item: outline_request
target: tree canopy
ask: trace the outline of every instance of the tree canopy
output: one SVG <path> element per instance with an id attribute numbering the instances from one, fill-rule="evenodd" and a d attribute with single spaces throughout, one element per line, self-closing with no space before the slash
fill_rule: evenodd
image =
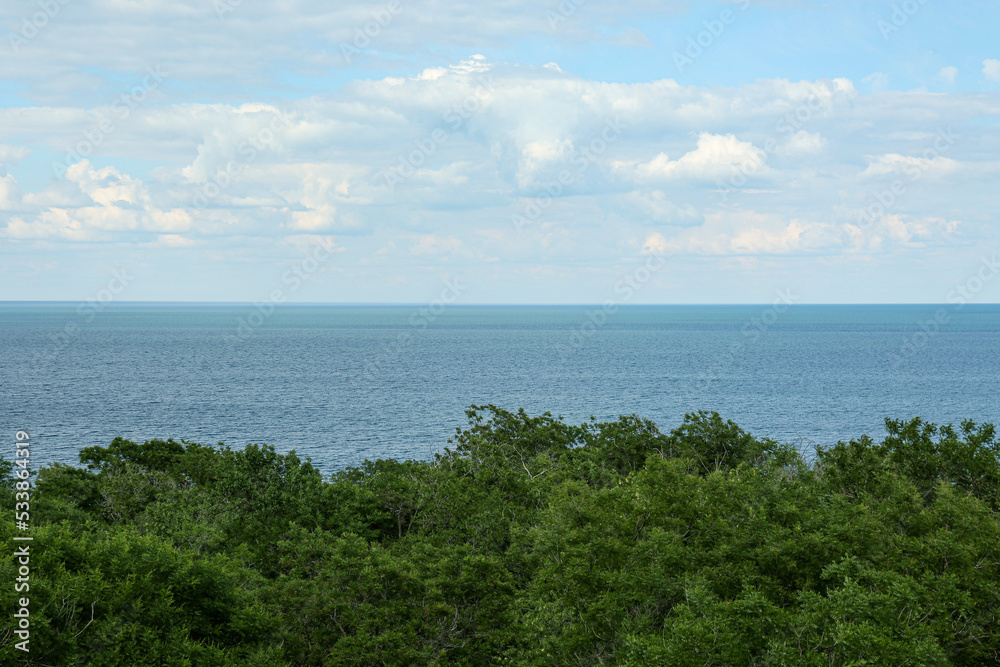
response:
<path id="1" fill-rule="evenodd" d="M 74 665 L 772 665 L 979 665 L 1000 663 L 1000 447 L 993 426 L 964 422 L 957 428 L 922 421 L 888 421 L 880 443 L 867 436 L 808 452 L 750 434 L 715 413 L 694 412 L 668 433 L 638 416 L 573 425 L 549 414 L 534 416 L 489 405 L 470 407 L 468 428 L 458 430 L 444 451 L 427 461 L 369 460 L 324 478 L 310 462 L 257 443 L 240 450 L 167 439 L 136 443 L 121 439 L 80 451 L 81 467 L 53 464 L 38 471 L 32 496 L 31 654 L 16 651 L 8 628 L 0 652 L 3 664 Z M 0 459 L 7 507 L 14 508 L 12 465 Z M 6 586 L 2 594 L 8 610 L 23 595 Z M 17 563 L 8 557 L 0 566 L 13 582 Z M 16 531 L 8 520 L 0 528 L 8 544 Z"/>

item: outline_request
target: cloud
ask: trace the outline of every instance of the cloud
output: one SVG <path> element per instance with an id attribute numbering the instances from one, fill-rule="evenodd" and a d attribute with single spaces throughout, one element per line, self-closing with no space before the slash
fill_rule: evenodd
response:
<path id="1" fill-rule="evenodd" d="M 730 247 L 737 252 L 745 252 L 751 254 L 780 254 L 802 250 L 805 246 L 803 237 L 806 227 L 799 221 L 793 220 L 783 228 L 774 232 L 764 229 L 752 228 L 735 235 L 730 241 Z"/>
<path id="2" fill-rule="evenodd" d="M 891 214 L 883 217 L 881 225 L 891 239 L 899 243 L 908 244 L 930 241 L 954 234 L 962 223 L 958 221 L 926 216 L 918 217 Z"/>
<path id="3" fill-rule="evenodd" d="M 677 179 L 692 179 L 713 181 L 728 177 L 741 168 L 757 168 L 766 161 L 766 153 L 749 142 L 739 140 L 733 135 L 716 135 L 705 132 L 700 134 L 695 150 L 689 152 L 672 162 L 666 153 L 660 153 L 648 162 L 631 165 L 619 162 L 614 165 L 616 170 L 631 175 L 637 180 L 652 181 L 661 181 Z"/>
<path id="4" fill-rule="evenodd" d="M 5 176 L 0 176 L 0 211 L 10 211 L 17 210 L 20 205 L 21 195 L 15 178 L 10 174 Z"/>
<path id="5" fill-rule="evenodd" d="M 656 233 L 647 240 L 647 246 L 657 248 L 662 252 L 677 254 L 705 256 L 743 256 L 821 254 L 844 249 L 845 240 L 838 227 L 831 222 L 788 217 L 774 213 L 746 210 L 742 211 L 717 211 L 707 215 L 703 226 L 680 231 L 669 240 Z"/>
<path id="6" fill-rule="evenodd" d="M 962 225 L 961 221 L 929 216 L 915 216 L 903 214 L 888 214 L 879 218 L 874 224 L 865 229 L 853 224 L 845 226 L 849 241 L 848 250 L 853 252 L 884 251 L 891 247 L 920 248 L 932 245 L 941 245 L 954 241 Z"/>
<path id="7" fill-rule="evenodd" d="M 818 133 L 811 133 L 804 130 L 800 130 L 786 140 L 784 145 L 780 147 L 780 153 L 788 155 L 807 155 L 821 152 L 825 148 L 827 141 Z"/>
<path id="8" fill-rule="evenodd" d="M 957 171 L 961 165 L 956 161 L 940 155 L 929 158 L 902 155 L 893 153 L 869 158 L 869 166 L 859 175 L 863 178 L 902 174 L 912 179 L 924 177 L 940 177 Z"/>
<path id="9" fill-rule="evenodd" d="M 645 241 L 642 248 L 642 254 L 647 255 L 664 255 L 671 251 L 672 247 L 669 241 L 659 232 L 655 232 L 648 237 Z"/>
<path id="10" fill-rule="evenodd" d="M 553 164 L 560 164 L 566 161 L 573 153 L 573 143 L 565 138 L 529 141 L 522 149 L 517 175 L 518 186 L 523 189 L 536 185 L 540 182 L 539 175 L 549 170 Z"/>
<path id="11" fill-rule="evenodd" d="M 874 92 L 883 90 L 889 85 L 889 76 L 882 72 L 875 72 L 862 79 L 863 82 L 868 84 Z"/>
<path id="12" fill-rule="evenodd" d="M 40 188 L 5 179 L 5 203 L 18 218 L 0 217 L 0 237 L 151 245 L 158 235 L 174 235 L 210 248 L 227 243 L 258 247 L 293 235 L 337 233 L 359 261 L 377 261 L 379 249 L 396 248 L 386 256 L 423 257 L 429 262 L 540 261 L 558 257 L 590 262 L 622 249 L 622 238 L 647 239 L 653 226 L 709 231 L 666 236 L 679 252 L 743 255 L 750 253 L 843 252 L 843 244 L 817 240 L 819 225 L 837 206 L 852 211 L 866 206 L 874 190 L 865 180 L 917 170 L 932 177 L 957 172 L 982 175 L 985 166 L 974 147 L 991 131 L 981 120 L 996 117 L 1000 103 L 986 94 L 859 93 L 847 79 L 807 81 L 761 80 L 733 87 L 682 85 L 671 79 L 620 84 L 585 79 L 560 67 L 510 65 L 473 55 L 448 65 L 415 68 L 411 74 L 351 81 L 324 95 L 285 98 L 279 103 L 174 103 L 138 107 L 88 158 L 69 167 L 64 177 Z M 96 113 L 70 107 L 0 108 L 0 142 L 58 153 L 94 127 Z M 949 180 L 947 190 L 928 177 L 907 204 L 955 209 L 948 216 L 963 220 L 992 201 L 985 179 Z M 746 208 L 775 218 L 766 224 L 719 227 L 720 214 Z M 961 138 L 945 157 L 916 157 L 935 144 L 935 130 L 951 126 Z M 531 200 L 545 204 L 521 231 L 510 221 Z M 717 187 L 744 171 L 752 182 L 727 194 Z M 488 242 L 473 229 L 503 229 L 504 242 Z"/>
<path id="13" fill-rule="evenodd" d="M 69 212 L 63 209 L 51 209 L 39 215 L 35 220 L 29 222 L 20 217 L 14 217 L 10 219 L 4 231 L 7 237 L 13 239 L 46 239 L 57 237 L 70 241 L 85 241 L 98 240 L 99 236 L 84 226 L 82 222 L 72 217 Z"/>
<path id="14" fill-rule="evenodd" d="M 94 169 L 88 159 L 67 168 L 66 177 L 67 181 L 77 184 L 81 191 L 89 197 L 93 202 L 106 207 L 111 207 L 120 203 L 131 204 L 143 204 L 149 202 L 149 196 L 141 182 L 119 172 L 113 167 L 106 167 L 102 169 Z"/>
<path id="15" fill-rule="evenodd" d="M 165 234 L 157 236 L 156 241 L 157 245 L 173 248 L 182 248 L 191 247 L 197 245 L 197 242 L 191 239 L 175 234 Z"/>
<path id="16" fill-rule="evenodd" d="M 464 244 L 460 240 L 452 236 L 448 237 L 442 237 L 429 234 L 420 236 L 409 248 L 410 254 L 418 256 L 442 256 L 453 255 L 465 251 Z"/>
<path id="17" fill-rule="evenodd" d="M 635 190 L 621 197 L 624 215 L 646 222 L 678 226 L 687 226 L 700 224 L 704 218 L 691 204 L 680 206 L 670 201 L 662 190 L 653 190 L 646 192 Z"/>
<path id="18" fill-rule="evenodd" d="M 17 164 L 31 153 L 30 149 L 26 147 L 17 147 L 4 144 L 0 144 L 0 168 L 5 167 L 17 166 Z"/>
<path id="19" fill-rule="evenodd" d="M 167 210 L 156 207 L 142 182 L 118 171 L 113 167 L 96 168 L 86 159 L 69 167 L 66 172 L 66 182 L 77 186 L 85 201 L 75 206 L 51 206 L 38 212 L 33 221 L 22 216 L 10 219 L 5 230 L 8 237 L 26 239 L 61 239 L 71 241 L 88 241 L 113 240 L 115 232 L 170 232 L 187 231 L 192 227 L 193 219 L 188 211 L 176 208 Z M 34 201 L 46 199 L 40 196 Z"/>
<path id="20" fill-rule="evenodd" d="M 951 66 L 946 66 L 941 69 L 938 74 L 939 78 L 949 83 L 954 83 L 959 71 L 957 67 Z"/>
<path id="21" fill-rule="evenodd" d="M 476 3 L 466 0 L 444 3 L 395 3 L 348 0 L 331 4 L 322 0 L 261 0 L 253 2 L 191 0 L 126 2 L 73 0 L 71 7 L 61 3 L 37 37 L 0 61 L 0 79 L 22 83 L 33 101 L 49 103 L 92 96 L 122 73 L 141 72 L 146 66 L 160 64 L 170 73 L 179 93 L 198 98 L 201 86 L 211 86 L 219 93 L 239 96 L 243 91 L 281 84 L 283 77 L 320 77 L 340 69 L 355 67 L 397 66 L 401 54 L 509 47 L 527 39 L 606 43 L 626 48 L 648 48 L 648 41 L 639 30 L 619 25 L 624 20 L 651 12 L 667 17 L 685 10 L 688 3 L 676 1 L 624 0 L 613 7 L 595 3 L 568 13 L 555 2 L 548 7 L 529 0 L 511 0 L 501 3 Z M 23 3 L 1 3 L 0 24 L 15 27 L 31 14 Z M 184 35 L 185 49 L 177 49 L 177 35 Z M 201 84 L 189 92 L 185 83 L 194 81 Z"/>
<path id="22" fill-rule="evenodd" d="M 335 221 L 336 209 L 332 206 L 323 204 L 318 208 L 300 212 L 298 211 L 292 213 L 292 228 L 296 230 L 311 232 L 327 230 L 335 226 Z"/>
<path id="23" fill-rule="evenodd" d="M 995 82 L 1000 82 L 1000 60 L 992 59 L 987 59 L 983 61 L 983 73 L 988 80 Z"/>

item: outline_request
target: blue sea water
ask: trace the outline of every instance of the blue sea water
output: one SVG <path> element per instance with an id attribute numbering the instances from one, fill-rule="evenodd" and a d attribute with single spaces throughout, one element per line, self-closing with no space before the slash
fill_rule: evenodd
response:
<path id="1" fill-rule="evenodd" d="M 687 411 L 715 410 L 750 431 L 809 448 L 867 434 L 882 436 L 884 418 L 922 417 L 935 422 L 1000 421 L 1000 306 L 635 306 L 604 313 L 601 307 L 280 306 L 268 313 L 247 305 L 112 304 L 100 309 L 76 304 L 0 302 L 0 427 L 9 439 L 11 459 L 15 430 L 31 432 L 33 461 L 75 463 L 81 447 L 108 444 L 116 435 L 131 439 L 174 438 L 237 447 L 260 441 L 309 457 L 325 473 L 372 458 L 429 458 L 466 422 L 464 411 L 473 403 L 561 415 L 573 423 L 634 413 L 655 421 L 664 432 L 678 425 Z"/>

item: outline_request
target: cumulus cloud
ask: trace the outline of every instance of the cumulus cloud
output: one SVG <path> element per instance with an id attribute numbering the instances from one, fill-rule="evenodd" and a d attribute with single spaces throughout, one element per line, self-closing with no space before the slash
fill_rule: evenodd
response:
<path id="1" fill-rule="evenodd" d="M 678 159 L 671 161 L 666 153 L 660 153 L 650 161 L 631 165 L 624 163 L 614 164 L 616 171 L 632 175 L 636 180 L 653 181 L 662 181 L 678 179 L 692 179 L 713 181 L 730 176 L 738 170 L 750 168 L 757 170 L 766 160 L 765 152 L 751 143 L 739 140 L 733 134 L 721 135 L 706 133 L 700 133 L 695 149 L 683 155 Z"/>
<path id="2" fill-rule="evenodd" d="M 25 215 L 10 219 L 5 231 L 9 237 L 27 239 L 61 239 L 71 241 L 113 240 L 113 232 L 157 231 L 168 232 L 186 231 L 191 228 L 193 220 L 189 212 L 182 209 L 161 209 L 154 205 L 146 188 L 142 182 L 118 171 L 115 167 L 95 168 L 88 159 L 68 167 L 65 176 L 67 182 L 77 186 L 86 201 L 70 207 L 52 206 L 38 212 L 33 220 Z"/>
<path id="3" fill-rule="evenodd" d="M 703 226 L 681 231 L 668 239 L 659 234 L 650 236 L 646 243 L 650 248 L 655 247 L 664 252 L 705 256 L 742 256 L 817 255 L 846 250 L 847 242 L 839 226 L 830 221 L 807 219 L 751 210 L 733 211 L 722 210 L 707 215 Z"/>
<path id="4" fill-rule="evenodd" d="M 861 209 L 872 195 L 869 179 L 913 171 L 935 177 L 963 169 L 982 171 L 981 157 L 969 156 L 981 120 L 1000 112 L 996 101 L 981 95 L 938 95 L 922 92 L 861 95 L 847 79 L 809 81 L 761 80 L 731 88 L 682 85 L 672 79 L 626 84 L 587 80 L 558 67 L 510 65 L 473 55 L 444 66 L 416 69 L 412 74 L 353 81 L 326 95 L 284 99 L 281 103 L 182 103 L 141 107 L 95 150 L 94 158 L 73 164 L 61 179 L 44 189 L 26 188 L 5 177 L 2 202 L 15 214 L 0 235 L 73 241 L 82 239 L 148 243 L 157 235 L 193 242 L 222 237 L 271 239 L 304 234 L 336 234 L 347 237 L 362 257 L 374 257 L 381 248 L 425 258 L 496 258 L 598 256 L 621 246 L 619 235 L 647 239 L 651 226 L 716 230 L 710 233 L 668 236 L 679 252 L 749 254 L 838 246 L 818 243 L 815 223 L 835 207 Z M 70 107 L 0 108 L 0 140 L 59 151 L 94 126 L 94 115 Z M 712 223 L 723 209 L 743 206 L 776 216 L 769 224 L 718 229 Z M 962 139 L 947 156 L 915 157 L 934 144 L 937 128 L 955 124 Z M 717 186 L 742 173 L 759 182 L 724 195 Z M 531 201 L 539 206 L 528 227 L 516 228 L 510 222 Z M 919 194 L 955 206 L 953 192 L 935 191 L 929 178 Z M 470 230 L 505 228 L 510 238 L 498 244 Z M 987 194 L 973 189 L 958 200 L 963 207 L 974 207 Z M 133 169 L 141 158 L 156 165 L 141 174 Z M 893 133 L 868 131 L 892 121 Z"/>
<path id="5" fill-rule="evenodd" d="M 761 0 L 746 12 L 767 29 L 727 31 L 693 68 L 656 74 L 663 56 L 719 9 L 678 1 L 630 0 L 614 3 L 507 0 L 503 2 L 401 2 L 397 12 L 384 2 L 293 0 L 215 3 L 209 0 L 75 0 L 63 3 L 33 38 L 0 58 L 0 77 L 7 83 L 0 108 L 0 240 L 8 257 L 54 253 L 133 252 L 247 263 L 277 256 L 310 237 L 336 235 L 355 269 L 330 269 L 323 279 L 364 276 L 370 285 L 392 272 L 362 274 L 361 266 L 418 266 L 430 273 L 436 263 L 479 267 L 500 257 L 528 275 L 573 280 L 577 266 L 595 267 L 656 249 L 681 254 L 749 258 L 907 250 L 949 239 L 957 245 L 991 241 L 995 193 L 999 60 L 984 60 L 977 90 L 955 92 L 957 54 L 982 47 L 967 31 L 926 58 L 901 33 L 870 51 L 871 59 L 839 59 L 841 79 L 757 78 L 776 71 L 818 72 L 816 56 L 828 45 L 855 51 L 872 32 L 854 30 L 863 2 L 837 3 L 832 13 L 800 12 L 803 2 Z M 731 60 L 791 16 L 804 21 L 798 35 L 807 55 L 790 70 L 774 54 Z M 0 2 L 0 19 L 16 35 L 28 5 Z M 154 91 L 139 100 L 127 95 L 151 70 L 163 73 Z M 875 203 L 885 209 L 877 221 L 853 231 L 850 223 Z M 900 177 L 909 186 L 887 206 L 884 192 Z M 936 150 L 939 131 L 959 137 L 947 150 Z M 414 285 L 416 273 L 400 269 L 393 278 Z"/>
<path id="6" fill-rule="evenodd" d="M 958 229 L 961 223 L 957 221 L 934 217 L 913 217 L 891 214 L 884 217 L 880 224 L 894 241 L 905 244 L 930 241 L 943 236 L 951 235 Z"/>
<path id="7" fill-rule="evenodd" d="M 87 159 L 67 168 L 66 179 L 70 182 L 77 184 L 81 191 L 89 197 L 92 201 L 105 207 L 113 207 L 120 203 L 129 204 L 144 204 L 149 202 L 149 196 L 141 182 L 119 172 L 113 167 L 106 167 L 102 169 L 95 169 Z"/>
<path id="8" fill-rule="evenodd" d="M 730 247 L 737 252 L 745 252 L 751 254 L 780 254 L 802 250 L 804 246 L 802 237 L 807 228 L 799 221 L 793 220 L 784 227 L 776 231 L 771 231 L 754 227 L 741 232 L 732 237 L 730 241 Z"/>
<path id="9" fill-rule="evenodd" d="M 931 216 L 918 216 L 891 213 L 881 217 L 869 226 L 863 227 L 851 224 L 845 227 L 848 240 L 848 252 L 884 251 L 890 247 L 920 248 L 930 245 L 940 245 L 953 240 L 962 227 L 961 221 Z"/>
<path id="10" fill-rule="evenodd" d="M 567 160 L 573 154 L 573 143 L 566 139 L 532 140 L 521 149 L 521 157 L 517 175 L 518 186 L 523 189 L 539 184 L 538 174 L 547 172 L 553 164 L 560 164 Z"/>

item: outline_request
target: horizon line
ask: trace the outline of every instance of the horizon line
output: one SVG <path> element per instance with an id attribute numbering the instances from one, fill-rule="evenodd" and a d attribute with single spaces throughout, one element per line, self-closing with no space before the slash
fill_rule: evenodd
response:
<path id="1" fill-rule="evenodd" d="M 99 302 L 93 299 L 80 300 L 53 299 L 49 300 L 0 300 L 0 306 L 11 305 L 78 305 L 102 303 L 103 307 L 138 305 L 237 306 L 255 307 L 263 303 L 258 301 L 185 301 L 165 300 L 117 301 Z M 998 306 L 1000 302 L 969 303 L 917 302 L 806 302 L 785 305 L 790 308 L 801 306 L 922 306 L 961 307 L 972 306 Z M 276 307 L 293 306 L 360 307 L 425 307 L 430 302 L 292 302 L 276 303 L 266 302 Z M 561 303 L 486 302 L 482 303 L 447 304 L 446 308 L 475 307 L 604 307 L 604 303 L 587 302 Z M 614 303 L 615 308 L 651 307 L 753 306 L 768 306 L 773 304 L 765 302 L 677 302 L 673 303 Z"/>

